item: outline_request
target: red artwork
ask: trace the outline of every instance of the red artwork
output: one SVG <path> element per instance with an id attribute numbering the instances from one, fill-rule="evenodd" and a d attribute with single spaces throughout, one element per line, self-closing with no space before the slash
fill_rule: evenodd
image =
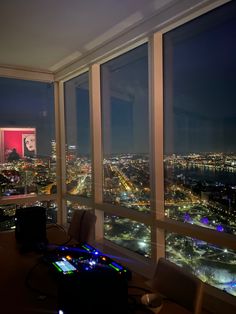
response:
<path id="1" fill-rule="evenodd" d="M 36 128 L 0 128 L 0 161 L 3 162 L 11 161 L 23 158 L 30 157 L 34 157 L 36 153 Z"/>

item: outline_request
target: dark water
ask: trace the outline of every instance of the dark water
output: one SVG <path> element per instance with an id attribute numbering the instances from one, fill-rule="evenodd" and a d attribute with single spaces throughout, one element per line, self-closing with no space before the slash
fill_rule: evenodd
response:
<path id="1" fill-rule="evenodd" d="M 192 168 L 168 167 L 170 168 L 165 168 L 165 178 L 169 178 L 170 179 L 173 175 L 175 179 L 177 176 L 182 175 L 187 180 L 191 178 L 191 180 L 201 181 L 205 181 L 209 183 L 220 183 L 225 185 L 227 184 L 232 186 L 236 185 L 236 172 L 232 172 L 220 170 L 211 170 L 204 168 L 198 168 L 190 167 Z"/>

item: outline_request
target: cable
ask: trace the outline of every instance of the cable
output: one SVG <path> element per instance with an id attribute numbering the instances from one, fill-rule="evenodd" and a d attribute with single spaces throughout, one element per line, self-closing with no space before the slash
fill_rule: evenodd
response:
<path id="1" fill-rule="evenodd" d="M 47 229 L 50 229 L 55 227 L 64 231 L 64 233 L 68 233 L 67 232 L 64 227 L 56 223 L 51 224 L 47 225 Z"/>
<path id="2" fill-rule="evenodd" d="M 56 298 L 57 296 L 46 292 L 41 290 L 38 288 L 33 287 L 30 282 L 32 278 L 32 276 L 35 270 L 39 266 L 43 263 L 43 260 L 41 260 L 38 262 L 30 269 L 25 278 L 25 284 L 28 289 L 32 291 L 40 294 L 41 298 L 44 296 L 45 297 Z"/>

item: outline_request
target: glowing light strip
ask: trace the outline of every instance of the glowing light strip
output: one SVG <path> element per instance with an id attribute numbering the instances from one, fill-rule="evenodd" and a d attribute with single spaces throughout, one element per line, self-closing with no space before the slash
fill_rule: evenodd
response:
<path id="1" fill-rule="evenodd" d="M 62 272 L 62 269 L 54 262 L 52 263 L 59 272 Z"/>
<path id="2" fill-rule="evenodd" d="M 120 271 L 120 269 L 111 264 L 109 264 L 109 266 L 117 271 Z"/>

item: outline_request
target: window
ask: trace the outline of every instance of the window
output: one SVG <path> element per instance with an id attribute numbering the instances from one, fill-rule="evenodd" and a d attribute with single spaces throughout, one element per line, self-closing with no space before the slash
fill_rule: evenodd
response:
<path id="1" fill-rule="evenodd" d="M 67 192 L 71 195 L 78 195 L 87 197 L 91 197 L 91 155 L 90 132 L 90 119 L 89 96 L 89 87 L 88 74 L 87 72 L 65 83 L 65 111 L 66 133 L 66 180 Z"/>
<path id="2" fill-rule="evenodd" d="M 15 217 L 16 209 L 19 208 L 29 207 L 34 206 L 32 207 L 38 206 L 46 208 L 46 219 L 47 223 L 57 223 L 57 212 L 58 210 L 56 202 L 53 200 L 41 201 L 37 200 L 39 201 L 30 202 L 19 204 L 12 204 L 0 205 L 0 231 L 4 231 L 12 229 L 15 229 L 16 225 Z"/>
<path id="3" fill-rule="evenodd" d="M 50 194 L 54 192 L 56 188 L 55 183 L 55 158 L 53 158 L 53 142 L 55 142 L 54 123 L 54 112 L 53 85 L 45 83 L 4 78 L 0 78 L 0 100 L 1 104 L 0 131 L 0 162 L 1 194 L 4 196 L 19 194 L 27 194 L 31 193 L 38 194 Z"/>
<path id="4" fill-rule="evenodd" d="M 223 233 L 236 234 L 236 143 L 233 135 L 236 131 L 235 87 L 236 67 L 236 44 L 235 39 L 236 31 L 236 8 L 235 1 L 207 13 L 165 34 L 164 39 L 164 128 L 165 154 L 164 158 L 165 184 L 165 215 L 170 218 L 184 223 L 196 225 Z M 177 263 L 188 267 L 202 279 L 210 284 L 235 295 L 235 278 L 236 270 L 234 266 L 235 253 L 225 248 L 220 248 L 205 242 L 174 234 L 166 234 L 166 255 Z"/>
<path id="5" fill-rule="evenodd" d="M 118 245 L 119 245 L 143 256 L 151 258 L 151 231 L 149 227 L 142 223 L 128 219 L 129 218 L 124 218 L 114 215 L 105 214 L 104 225 L 104 237 Z"/>
<path id="6" fill-rule="evenodd" d="M 0 166 L 2 185 L 2 195 L 29 194 L 29 193 L 42 194 L 49 194 L 54 192 L 53 186 L 55 185 L 55 159 L 52 158 L 53 151 L 52 146 L 53 140 L 55 143 L 54 126 L 54 112 L 53 85 L 46 83 L 0 78 L 0 98 L 1 106 L 0 129 L 0 139 L 1 137 L 0 150 L 1 157 Z"/>
<path id="7" fill-rule="evenodd" d="M 166 256 L 168 259 L 192 272 L 204 282 L 223 290 L 232 295 L 236 296 L 236 267 L 235 262 L 236 256 L 236 252 L 231 250 L 208 243 L 195 238 L 192 238 L 178 234 L 172 233 L 166 233 Z"/>
<path id="8" fill-rule="evenodd" d="M 18 196 L 25 197 L 29 197 L 56 193 L 56 157 L 55 153 L 54 100 L 54 91 L 53 84 L 47 83 L 23 80 L 4 78 L 0 78 L 0 105 L 1 109 L 0 122 L 0 184 L 1 182 L 0 196 L 4 198 Z M 14 214 L 5 209 L 11 205 L 1 206 L 2 210 L 0 216 L 3 221 L 1 224 L 1 229 L 12 228 L 12 218 L 6 219 L 9 213 L 11 217 Z M 12 204 L 16 201 L 12 199 Z"/>
<path id="9" fill-rule="evenodd" d="M 215 10 L 166 34 L 164 38 L 165 52 L 164 56 L 165 64 L 165 204 L 167 217 L 236 235 L 236 145 L 234 136 L 236 129 L 235 89 L 236 63 L 235 55 L 236 51 L 235 35 L 236 23 L 236 11 L 229 5 Z"/>
<path id="10" fill-rule="evenodd" d="M 101 67 L 102 103 L 102 123 L 104 180 L 103 185 L 103 198 L 104 202 L 110 203 L 134 209 L 139 211 L 148 212 L 150 208 L 150 189 L 149 166 L 149 119 L 148 96 L 148 50 L 147 43 L 105 63 Z"/>

